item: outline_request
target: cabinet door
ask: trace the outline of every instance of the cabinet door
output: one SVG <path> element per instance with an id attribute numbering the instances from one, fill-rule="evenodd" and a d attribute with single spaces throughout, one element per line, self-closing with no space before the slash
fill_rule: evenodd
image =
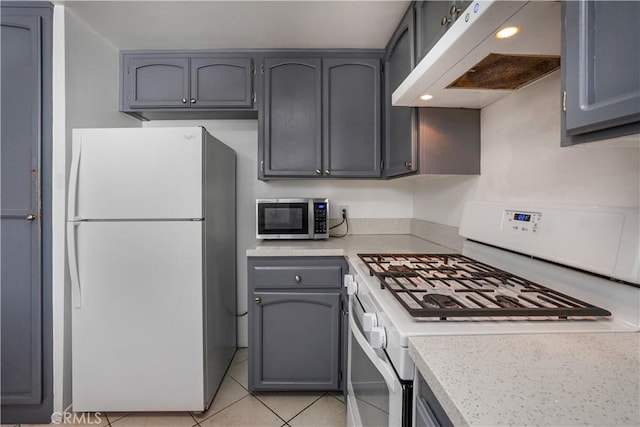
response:
<path id="1" fill-rule="evenodd" d="M 385 133 L 384 172 L 385 178 L 417 172 L 417 145 L 415 108 L 411 107 L 396 107 L 391 105 L 392 93 L 412 70 L 414 63 L 413 58 L 413 11 L 410 7 L 388 45 L 385 61 Z"/>
<path id="2" fill-rule="evenodd" d="M 51 227 L 51 182 L 52 38 L 53 4 L 42 2 L 1 2 L 0 15 L 0 81 L 1 104 L 0 111 L 0 184 L 0 337 L 0 390 L 1 394 L 0 421 L 2 425 L 51 423 L 53 408 L 53 362 Z"/>
<path id="3" fill-rule="evenodd" d="M 321 60 L 317 58 L 266 58 L 264 65 L 265 70 L 264 81 L 264 110 L 263 137 L 259 138 L 263 148 L 264 163 L 261 168 L 265 177 L 290 176 L 308 177 L 322 176 L 321 151 L 321 100 Z"/>
<path id="4" fill-rule="evenodd" d="M 454 2 L 448 1 L 440 1 L 428 0 L 426 1 L 419 1 L 415 3 L 416 23 L 416 63 L 422 59 L 444 34 L 450 26 L 455 16 L 450 15 L 451 7 L 454 6 Z"/>
<path id="5" fill-rule="evenodd" d="M 339 386 L 340 364 L 340 293 L 254 292 L 252 320 L 254 333 L 251 338 L 252 352 L 256 359 L 250 372 L 249 385 L 250 390 L 337 390 Z"/>
<path id="6" fill-rule="evenodd" d="M 563 2 L 565 38 L 563 72 L 566 95 L 565 101 L 566 115 L 566 135 L 577 135 L 628 124 L 640 121 L 640 17 L 640 1 L 570 1 Z"/>
<path id="7" fill-rule="evenodd" d="M 126 79 L 128 86 L 126 103 L 130 109 L 153 108 L 189 108 L 189 57 L 173 57 L 151 56 L 146 55 L 139 57 L 125 57 L 125 65 L 127 74 Z"/>
<path id="8" fill-rule="evenodd" d="M 1 245 L 1 324 L 2 328 L 1 367 L 1 405 L 11 405 L 40 404 L 42 397 L 42 317 L 41 246 L 39 205 L 41 201 L 39 195 L 40 144 L 41 52 L 41 22 L 38 16 L 12 16 L 12 9 L 3 10 L 1 30 L 2 63 L 1 85 L 2 95 L 2 145 L 1 169 L 2 174 Z"/>
<path id="9" fill-rule="evenodd" d="M 191 59 L 191 108 L 251 108 L 253 104 L 253 81 L 252 58 L 248 57 L 236 57 L 215 56 L 211 57 L 195 57 Z"/>
<path id="10" fill-rule="evenodd" d="M 342 177 L 380 177 L 381 141 L 380 74 L 380 62 L 379 58 L 349 59 L 323 59 L 323 160 L 325 176 Z"/>

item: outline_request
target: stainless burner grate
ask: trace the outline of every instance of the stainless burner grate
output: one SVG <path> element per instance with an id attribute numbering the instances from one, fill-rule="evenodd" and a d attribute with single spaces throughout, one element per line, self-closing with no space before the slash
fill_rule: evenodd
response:
<path id="1" fill-rule="evenodd" d="M 557 317 L 562 319 L 579 316 L 611 316 L 610 312 L 538 284 L 458 254 L 360 254 L 358 255 L 369 268 L 370 274 L 378 278 L 383 289 L 388 289 L 408 311 L 413 317 L 437 317 L 444 320 L 449 317 L 516 317 L 521 316 L 532 317 Z"/>

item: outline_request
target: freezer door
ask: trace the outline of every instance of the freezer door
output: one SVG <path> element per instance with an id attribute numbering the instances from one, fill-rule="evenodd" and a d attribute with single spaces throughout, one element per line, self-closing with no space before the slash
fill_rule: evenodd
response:
<path id="1" fill-rule="evenodd" d="M 69 187 L 69 220 L 80 219 L 179 219 L 203 217 L 202 200 L 203 129 L 198 127 L 184 128 L 122 129 L 76 129 L 73 133 L 73 145 Z"/>
<path id="2" fill-rule="evenodd" d="M 73 288 L 72 329 L 72 390 L 74 411 L 198 411 L 204 410 L 203 303 L 202 222 L 191 221 L 149 222 L 85 222 L 70 226 L 76 228 L 69 234 L 76 258 L 68 261 L 77 265 L 77 286 Z"/>

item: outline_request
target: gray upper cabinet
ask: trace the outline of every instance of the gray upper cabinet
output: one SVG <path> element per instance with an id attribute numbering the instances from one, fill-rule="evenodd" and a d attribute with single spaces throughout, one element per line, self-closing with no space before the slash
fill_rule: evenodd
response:
<path id="1" fill-rule="evenodd" d="M 126 100 L 127 106 L 131 109 L 160 108 L 189 108 L 189 59 L 185 57 L 143 56 L 141 57 L 126 57 L 124 63 L 126 74 Z"/>
<path id="2" fill-rule="evenodd" d="M 336 177 L 381 177 L 381 132 L 380 59 L 355 59 L 349 58 L 333 59 L 323 59 L 323 85 L 324 89 L 323 112 L 323 156 L 324 174 Z"/>
<path id="3" fill-rule="evenodd" d="M 426 1 L 417 1 L 415 4 L 416 28 L 416 63 L 420 61 L 446 32 L 472 1 L 448 1 L 428 0 Z"/>
<path id="4" fill-rule="evenodd" d="M 318 51 L 318 56 L 268 55 L 264 60 L 264 76 L 262 80 L 264 99 L 261 104 L 259 144 L 259 177 L 263 179 L 278 178 L 381 177 L 381 57 L 380 53 L 329 56 L 330 52 Z"/>
<path id="5" fill-rule="evenodd" d="M 563 120 L 562 145 L 567 145 L 640 132 L 640 1 L 586 1 L 563 1 L 564 42 L 563 47 L 563 75 L 565 116 Z"/>
<path id="6" fill-rule="evenodd" d="M 317 58 L 266 58 L 264 62 L 264 78 L 263 131 L 260 142 L 263 146 L 264 158 L 261 162 L 260 171 L 263 177 L 292 176 L 305 177 L 322 176 L 322 120 L 322 95 L 321 60 Z"/>
<path id="7" fill-rule="evenodd" d="M 385 118 L 384 165 L 384 177 L 390 177 L 404 175 L 417 172 L 417 153 L 416 120 L 415 107 L 395 107 L 391 105 L 392 93 L 411 71 L 414 65 L 414 42 L 413 9 L 410 7 L 394 33 L 387 46 L 385 58 L 385 77 L 384 114 Z"/>
<path id="8" fill-rule="evenodd" d="M 253 62 L 251 57 L 235 57 L 215 56 L 213 57 L 196 57 L 191 59 L 191 108 L 251 108 L 253 104 Z"/>
<path id="9" fill-rule="evenodd" d="M 216 110 L 232 110 L 253 109 L 255 104 L 253 87 L 254 75 L 253 59 L 250 55 L 214 53 L 186 54 L 171 52 L 165 54 L 136 52 L 122 52 L 121 57 L 121 111 L 135 113 L 145 117 L 144 112 L 163 111 Z"/>

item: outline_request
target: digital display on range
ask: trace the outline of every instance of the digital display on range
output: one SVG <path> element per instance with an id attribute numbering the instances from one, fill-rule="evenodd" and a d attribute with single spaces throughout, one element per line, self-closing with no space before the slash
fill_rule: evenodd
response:
<path id="1" fill-rule="evenodd" d="M 531 221 L 531 216 L 530 214 L 518 213 L 514 213 L 514 220 L 518 221 L 522 221 L 527 222 Z"/>

